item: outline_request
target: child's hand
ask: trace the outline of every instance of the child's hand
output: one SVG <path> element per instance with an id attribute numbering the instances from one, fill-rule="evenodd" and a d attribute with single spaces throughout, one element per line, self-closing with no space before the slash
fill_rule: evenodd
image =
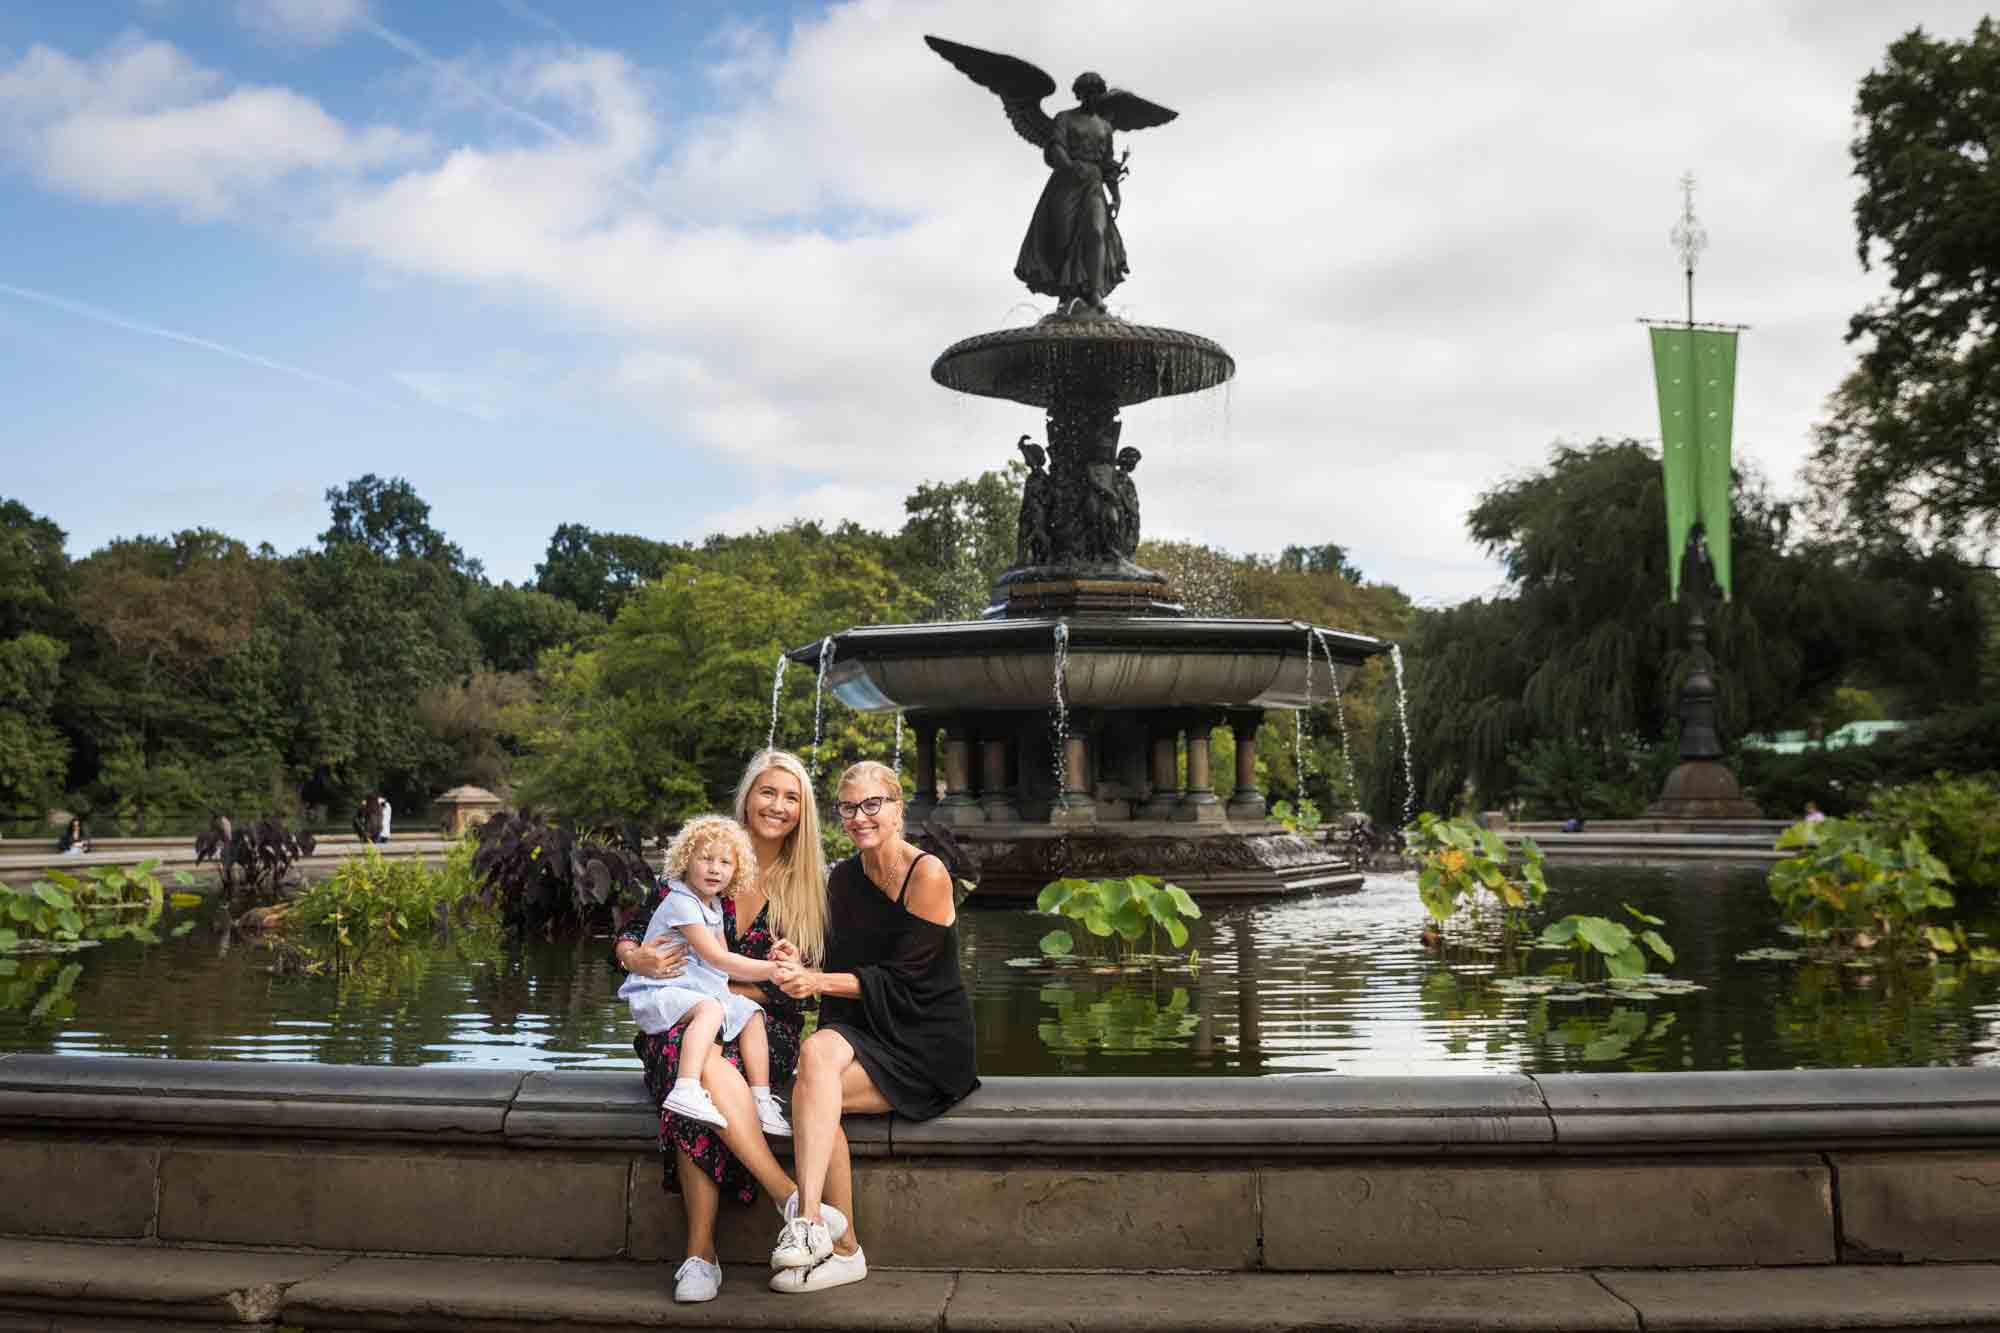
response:
<path id="1" fill-rule="evenodd" d="M 787 940 L 781 938 L 775 940 L 768 953 L 769 960 L 774 963 L 796 965 L 800 960 L 801 956 L 797 946 Z"/>

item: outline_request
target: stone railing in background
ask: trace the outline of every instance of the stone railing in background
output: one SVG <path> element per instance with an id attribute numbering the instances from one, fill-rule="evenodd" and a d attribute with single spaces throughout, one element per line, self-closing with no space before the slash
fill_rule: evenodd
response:
<path id="1" fill-rule="evenodd" d="M 851 1118 L 861 1232 L 878 1267 L 1308 1271 L 1797 1265 L 2000 1259 L 2000 1070 L 1927 1069 L 1764 1073 L 1280 1079 L 998 1078 L 938 1121 Z M 449 1255 L 655 1260 L 680 1255 L 679 1207 L 661 1191 L 654 1116 L 636 1074 L 13 1056 L 0 1058 L 0 1234 L 16 1237 Z M 761 1260 L 776 1219 L 763 1208 L 725 1210 L 724 1260 Z"/>

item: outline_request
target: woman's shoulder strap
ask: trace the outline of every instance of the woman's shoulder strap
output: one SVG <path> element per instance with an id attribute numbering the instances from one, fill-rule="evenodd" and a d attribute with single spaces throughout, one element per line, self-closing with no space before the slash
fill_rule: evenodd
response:
<path id="1" fill-rule="evenodd" d="M 920 851 L 918 856 L 913 859 L 898 890 L 895 900 L 898 904 L 902 903 L 907 893 L 907 889 L 917 867 L 926 857 L 935 857 L 935 854 L 927 851 Z"/>

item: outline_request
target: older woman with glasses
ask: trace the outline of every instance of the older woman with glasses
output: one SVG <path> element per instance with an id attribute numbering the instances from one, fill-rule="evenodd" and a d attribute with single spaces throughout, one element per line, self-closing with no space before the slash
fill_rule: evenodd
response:
<path id="1" fill-rule="evenodd" d="M 860 1281 L 868 1271 L 854 1228 L 851 1171 L 841 1119 L 843 1112 L 898 1115 L 917 1121 L 933 1118 L 976 1088 L 972 1008 L 960 974 L 952 878 L 941 860 L 904 839 L 900 780 L 886 765 L 863 761 L 842 774 L 836 809 L 857 853 L 833 867 L 828 886 L 829 935 L 821 968 L 810 968 L 781 943 L 770 956 L 780 964 L 776 982 L 789 996 L 821 998 L 819 1028 L 802 1046 L 792 1099 L 795 1169 L 799 1192 L 798 1217 L 785 1225 L 772 1256 L 774 1291 L 811 1292 Z"/>

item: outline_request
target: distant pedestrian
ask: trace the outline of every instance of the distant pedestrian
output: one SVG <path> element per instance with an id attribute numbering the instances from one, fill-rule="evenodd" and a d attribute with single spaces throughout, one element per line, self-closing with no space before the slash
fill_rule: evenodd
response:
<path id="1" fill-rule="evenodd" d="M 386 844 L 390 841 L 392 816 L 391 804 L 386 797 L 377 797 L 379 820 L 376 841 L 381 844 Z"/>
<path id="2" fill-rule="evenodd" d="M 1820 809 L 1814 801 L 1808 800 L 1805 804 L 1805 812 L 1803 816 L 1803 821 L 1810 824 L 1814 824 L 1825 821 L 1827 817 Z"/>
<path id="3" fill-rule="evenodd" d="M 1576 814 L 1562 824 L 1561 830 L 1566 833 L 1581 833 L 1585 827 L 1585 821 L 1582 816 Z"/>

